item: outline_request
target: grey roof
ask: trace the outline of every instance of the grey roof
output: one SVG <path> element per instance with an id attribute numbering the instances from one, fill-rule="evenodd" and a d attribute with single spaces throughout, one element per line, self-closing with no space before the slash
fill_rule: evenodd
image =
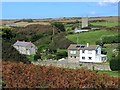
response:
<path id="1" fill-rule="evenodd" d="M 29 42 L 21 41 L 17 41 L 17 42 L 12 45 L 15 46 L 35 46 L 33 43 Z"/>
<path id="2" fill-rule="evenodd" d="M 98 45 L 90 45 L 87 47 L 86 45 L 76 44 L 72 44 L 68 47 L 69 51 L 70 49 L 79 50 L 95 50 L 97 46 Z"/>

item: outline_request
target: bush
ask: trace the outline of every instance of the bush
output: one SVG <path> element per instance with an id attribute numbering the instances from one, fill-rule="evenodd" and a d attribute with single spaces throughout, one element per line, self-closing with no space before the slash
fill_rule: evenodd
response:
<path id="1" fill-rule="evenodd" d="M 38 54 L 34 55 L 34 60 L 37 61 L 39 59 L 41 59 L 41 55 L 37 53 Z"/>
<path id="2" fill-rule="evenodd" d="M 51 25 L 55 27 L 61 31 L 65 31 L 65 29 L 64 25 L 60 22 L 52 22 Z"/>
<path id="3" fill-rule="evenodd" d="M 11 43 L 7 42 L 4 40 L 2 40 L 2 60 L 5 61 L 9 61 L 20 62 L 29 63 L 31 62 L 27 59 L 25 55 L 21 54 L 13 47 Z"/>
<path id="4" fill-rule="evenodd" d="M 102 37 L 102 42 L 106 44 L 116 43 L 120 43 L 120 39 L 119 41 L 120 36 L 119 35 L 115 35 L 113 36 L 106 36 Z"/>
<path id="5" fill-rule="evenodd" d="M 58 59 L 56 60 L 67 57 L 67 52 L 65 51 L 61 51 L 63 52 L 57 52 L 55 59 Z"/>
<path id="6" fill-rule="evenodd" d="M 2 66 L 3 74 L 2 72 L 3 80 L 2 86 L 3 85 L 2 89 L 7 88 L 94 88 L 96 90 L 100 89 L 103 90 L 107 88 L 118 88 L 119 81 L 120 79 L 112 77 L 111 77 L 107 74 L 98 74 L 95 72 L 85 69 L 76 69 L 78 70 L 70 69 L 66 69 L 50 66 L 44 66 L 29 64 L 18 63 L 6 62 L 2 62 Z"/>
<path id="7" fill-rule="evenodd" d="M 36 34 L 31 37 L 31 41 L 34 42 L 38 40 L 43 37 L 45 36 L 41 33 L 37 34 Z"/>
<path id="8" fill-rule="evenodd" d="M 107 52 L 105 49 L 102 49 L 101 52 L 101 54 L 105 54 L 106 56 Z"/>
<path id="9" fill-rule="evenodd" d="M 15 37 L 16 36 L 15 32 L 14 34 L 10 28 L 3 28 L 2 31 L 2 38 L 6 40 L 9 40 Z"/>
<path id="10" fill-rule="evenodd" d="M 110 67 L 112 71 L 120 71 L 120 57 L 113 57 L 110 61 Z"/>
<path id="11" fill-rule="evenodd" d="M 102 48 L 104 45 L 104 44 L 101 40 L 97 40 L 99 41 L 96 41 L 96 45 L 100 45 Z"/>

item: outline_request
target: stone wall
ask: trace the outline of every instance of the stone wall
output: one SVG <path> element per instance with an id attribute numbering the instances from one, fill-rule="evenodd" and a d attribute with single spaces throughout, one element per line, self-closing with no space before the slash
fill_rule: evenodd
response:
<path id="1" fill-rule="evenodd" d="M 74 62 L 61 61 L 57 61 L 47 60 L 49 61 L 45 61 L 33 62 L 33 64 L 38 65 L 45 66 L 43 65 L 47 66 L 51 66 L 49 65 L 53 66 L 65 68 L 77 69 L 82 68 L 87 68 L 91 70 L 106 70 L 111 71 L 110 66 L 109 68 L 109 64 L 101 63 L 95 64 L 97 63 L 78 63 L 76 62 L 72 63 Z"/>

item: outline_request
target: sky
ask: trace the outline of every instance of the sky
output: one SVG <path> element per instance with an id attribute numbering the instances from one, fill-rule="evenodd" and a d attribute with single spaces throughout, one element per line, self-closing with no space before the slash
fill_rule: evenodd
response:
<path id="1" fill-rule="evenodd" d="M 89 17 L 106 16 L 118 16 L 118 2 L 113 0 L 111 0 L 111 2 L 106 1 L 98 2 L 6 2 L 2 2 L 2 12 L 0 14 L 2 15 L 2 19 L 33 19 L 50 18 L 54 18 L 71 17 L 84 17 L 88 16 Z"/>

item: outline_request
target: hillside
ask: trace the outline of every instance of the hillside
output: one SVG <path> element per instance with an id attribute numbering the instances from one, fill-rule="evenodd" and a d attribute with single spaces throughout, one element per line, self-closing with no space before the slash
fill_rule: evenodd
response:
<path id="1" fill-rule="evenodd" d="M 41 19 L 33 19 L 32 18 L 33 22 L 28 22 L 30 23 L 21 21 L 19 19 L 13 20 L 0 20 L 0 25 L 8 23 L 13 23 L 14 22 L 19 26 L 26 26 L 32 24 L 38 24 L 45 25 L 49 25 L 49 22 L 56 21 L 54 22 L 58 21 L 56 22 L 61 22 L 65 23 L 72 22 L 81 21 L 81 17 L 71 17 L 67 18 L 66 17 L 62 18 L 55 18 Z M 89 17 L 89 21 L 96 21 L 103 20 L 113 22 L 118 22 L 118 17 L 116 16 L 104 16 L 102 17 Z M 19 21 L 21 22 L 18 22 Z"/>
<path id="2" fill-rule="evenodd" d="M 80 34 L 67 35 L 66 38 L 75 43 L 77 43 L 77 36 L 78 38 L 78 43 L 82 44 L 86 44 L 87 43 L 95 45 L 96 43 L 96 41 L 100 40 L 102 36 L 109 35 L 116 35 L 119 33 L 116 31 L 114 31 L 110 30 L 112 31 L 108 30 L 99 30 L 97 31 L 93 31 L 78 33 Z"/>

